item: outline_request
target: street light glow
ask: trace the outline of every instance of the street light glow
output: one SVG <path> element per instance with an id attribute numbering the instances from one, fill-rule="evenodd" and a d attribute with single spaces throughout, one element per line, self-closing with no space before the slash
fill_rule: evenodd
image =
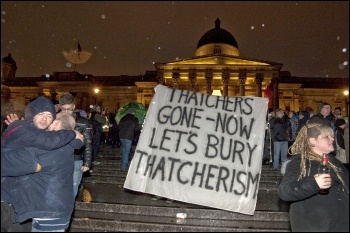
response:
<path id="1" fill-rule="evenodd" d="M 99 89 L 97 88 L 95 88 L 94 91 L 96 94 L 99 93 Z"/>

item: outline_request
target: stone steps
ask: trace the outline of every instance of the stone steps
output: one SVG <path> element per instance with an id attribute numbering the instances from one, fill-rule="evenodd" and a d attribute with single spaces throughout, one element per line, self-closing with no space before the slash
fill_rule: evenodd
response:
<path id="1" fill-rule="evenodd" d="M 263 165 L 259 187 L 256 209 L 254 215 L 246 215 L 213 208 L 175 201 L 171 203 L 161 200 L 156 201 L 152 200 L 152 195 L 132 191 L 123 188 L 127 172 L 120 172 L 120 161 L 119 148 L 114 148 L 103 146 L 100 151 L 99 165 L 93 165 L 93 172 L 88 176 L 84 178 L 84 188 L 80 190 L 79 197 L 76 202 L 73 217 L 69 231 L 74 232 L 122 232 L 139 231 L 146 232 L 150 231 L 159 232 L 163 231 L 198 232 L 290 232 L 289 219 L 289 205 L 281 200 L 279 198 L 276 190 L 282 178 L 280 172 L 274 170 L 268 165 Z M 186 213 L 187 216 L 184 221 L 179 222 L 175 215 L 178 213 Z"/>
<path id="2" fill-rule="evenodd" d="M 190 231 L 212 232 L 216 231 L 225 232 L 236 232 L 240 231 L 249 232 L 289 232 L 289 217 L 287 212 L 256 211 L 254 215 L 247 215 L 209 208 L 182 208 L 128 205 L 119 204 L 89 203 L 77 202 L 75 208 L 75 215 L 70 232 L 87 231 L 145 231 L 179 231 L 183 232 Z M 182 221 L 178 221 L 176 213 L 186 213 L 187 217 Z"/>

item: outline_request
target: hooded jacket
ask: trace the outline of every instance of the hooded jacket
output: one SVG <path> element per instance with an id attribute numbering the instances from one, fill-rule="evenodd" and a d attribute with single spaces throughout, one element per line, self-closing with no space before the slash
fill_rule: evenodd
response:
<path id="1" fill-rule="evenodd" d="M 332 128 L 333 128 L 332 122 L 333 118 L 332 110 L 329 115 L 325 117 L 321 114 L 321 110 L 325 105 L 329 105 L 330 107 L 330 104 L 326 102 L 321 102 L 323 103 L 320 103 L 317 114 L 316 114 L 310 118 L 309 123 L 317 123 L 326 124 Z"/>
<path id="2" fill-rule="evenodd" d="M 40 171 L 24 175 L 6 177 L 1 185 L 5 187 L 5 194 L 11 198 L 8 202 L 13 204 L 16 213 L 14 217 L 14 222 L 22 222 L 28 219 L 35 218 L 58 218 L 62 219 L 62 223 L 55 230 L 68 228 L 70 218 L 74 208 L 73 183 L 74 160 L 73 155 L 74 149 L 78 149 L 85 144 L 81 140 L 75 139 L 68 144 L 60 148 L 53 150 L 43 150 L 31 147 L 20 147 L 14 150 L 13 157 L 17 154 L 23 154 L 28 157 L 32 157 L 41 164 L 42 167 Z M 21 163 L 10 163 L 12 164 L 5 163 L 4 166 L 21 166 Z M 52 230 L 51 228 L 41 230 Z"/>
<path id="3" fill-rule="evenodd" d="M 38 97 L 37 99 L 29 103 L 25 108 L 26 116 L 26 120 L 18 120 L 10 124 L 2 134 L 1 143 L 1 201 L 11 202 L 11 196 L 8 196 L 8 186 L 6 186 L 5 181 L 8 176 L 17 176 L 25 174 L 29 172 L 36 172 L 38 161 L 33 159 L 32 155 L 25 153 L 17 153 L 13 150 L 22 147 L 32 147 L 43 150 L 54 150 L 63 147 L 72 141 L 76 136 L 75 132 L 71 130 L 49 131 L 38 129 L 34 124 L 33 119 L 36 114 L 44 111 L 48 111 L 56 118 L 55 109 L 51 101 L 44 97 Z M 12 166 L 9 164 L 18 164 Z"/>

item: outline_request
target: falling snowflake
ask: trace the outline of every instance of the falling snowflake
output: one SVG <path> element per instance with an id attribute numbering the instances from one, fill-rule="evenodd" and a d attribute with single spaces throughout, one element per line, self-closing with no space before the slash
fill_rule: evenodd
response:
<path id="1" fill-rule="evenodd" d="M 346 52 L 347 50 L 348 49 L 344 48 L 343 47 L 342 52 Z"/>
<path id="2" fill-rule="evenodd" d="M 338 35 L 337 40 L 340 40 L 340 36 L 339 37 Z"/>
<path id="3" fill-rule="evenodd" d="M 101 19 L 105 19 L 106 18 L 105 15 L 101 15 Z"/>
<path id="4" fill-rule="evenodd" d="M 2 11 L 2 14 L 5 15 L 7 13 L 4 11 Z"/>
<path id="5" fill-rule="evenodd" d="M 0 21 L 4 23 L 5 21 L 5 19 L 0 19 L 2 20 Z"/>
<path id="6" fill-rule="evenodd" d="M 343 68 L 344 70 L 345 65 L 343 63 L 338 65 L 338 69 L 342 70 Z"/>
<path id="7" fill-rule="evenodd" d="M 158 47 L 158 50 L 162 49 L 160 48 L 162 47 Z"/>
<path id="8" fill-rule="evenodd" d="M 70 67 L 69 68 L 73 65 L 69 62 L 67 62 L 66 65 L 66 67 Z"/>
<path id="9" fill-rule="evenodd" d="M 344 66 L 348 65 L 348 61 L 344 61 L 343 64 Z"/>
<path id="10" fill-rule="evenodd" d="M 262 24 L 262 27 L 266 26 L 264 25 L 266 24 Z"/>
<path id="11" fill-rule="evenodd" d="M 254 26 L 251 26 L 252 31 L 254 28 Z"/>

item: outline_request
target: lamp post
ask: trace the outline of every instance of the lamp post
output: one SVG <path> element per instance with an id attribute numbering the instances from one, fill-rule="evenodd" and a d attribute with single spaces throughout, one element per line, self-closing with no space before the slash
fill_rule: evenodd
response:
<path id="1" fill-rule="evenodd" d="M 347 116 L 348 118 L 349 116 L 349 91 L 347 90 L 346 89 L 343 93 L 345 97 L 345 108 Z"/>
<path id="2" fill-rule="evenodd" d="M 95 106 L 97 103 L 97 94 L 99 93 L 99 89 L 97 88 L 94 89 L 95 97 Z"/>

